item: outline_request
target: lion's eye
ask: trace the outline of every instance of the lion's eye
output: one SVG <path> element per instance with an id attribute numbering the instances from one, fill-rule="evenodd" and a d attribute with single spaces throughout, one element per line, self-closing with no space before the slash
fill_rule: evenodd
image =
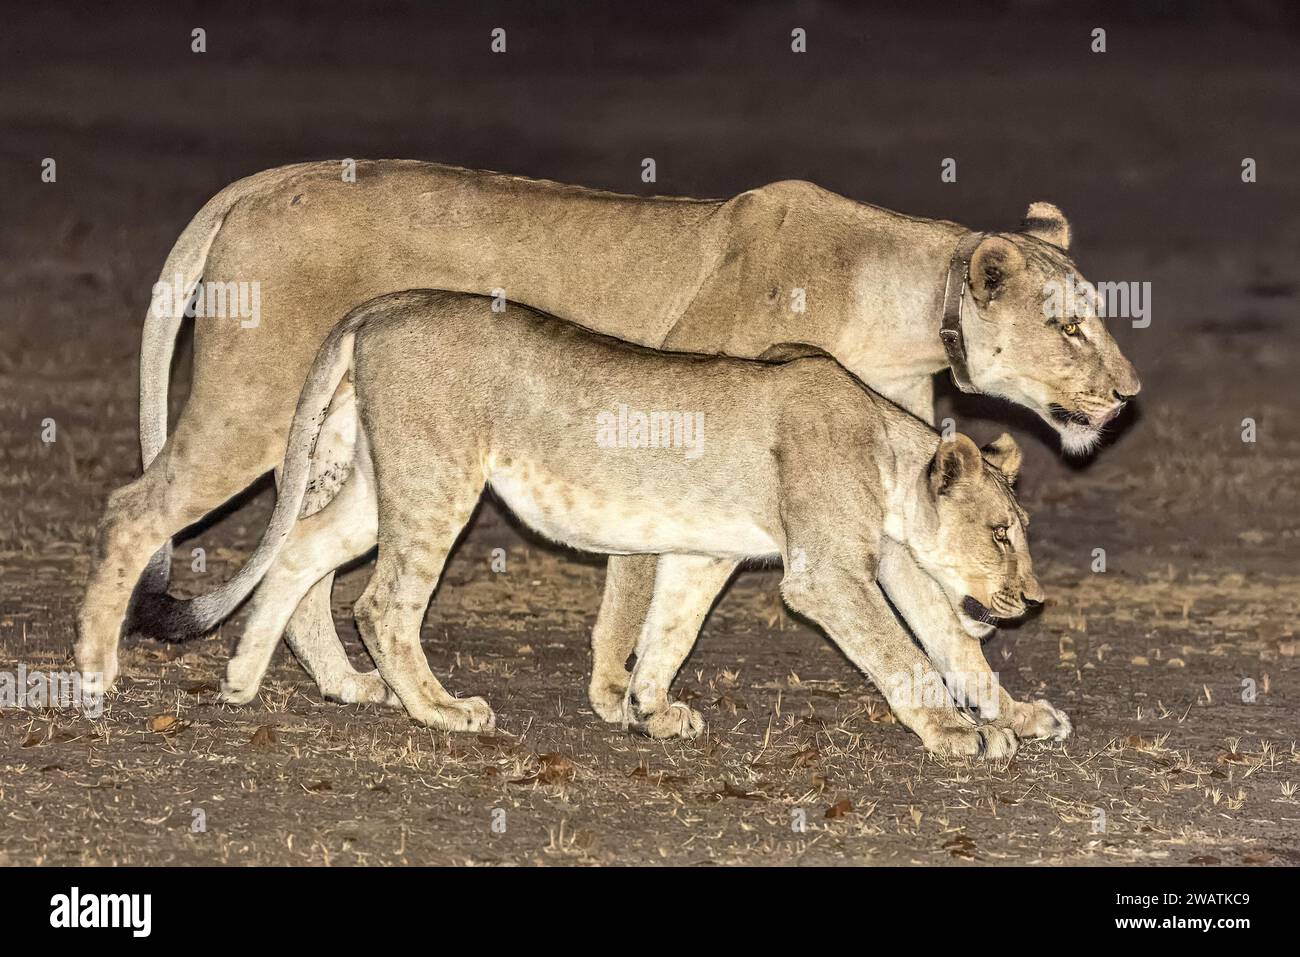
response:
<path id="1" fill-rule="evenodd" d="M 1062 326 L 1062 331 L 1065 335 L 1074 337 L 1081 334 L 1080 324 L 1077 322 L 1071 322 Z"/>
<path id="2" fill-rule="evenodd" d="M 1000 543 L 1005 543 L 1009 541 L 1007 526 L 996 526 L 993 530 L 993 536 L 995 540 Z"/>

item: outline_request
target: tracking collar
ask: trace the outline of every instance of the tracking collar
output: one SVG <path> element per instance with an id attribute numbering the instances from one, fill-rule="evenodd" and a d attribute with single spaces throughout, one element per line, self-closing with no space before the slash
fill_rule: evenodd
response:
<path id="1" fill-rule="evenodd" d="M 982 232 L 969 232 L 962 237 L 951 257 L 946 279 L 940 335 L 947 357 L 954 384 L 962 391 L 968 393 L 979 393 L 970 378 L 961 320 L 962 308 L 969 282 L 970 258 L 987 234 Z"/>

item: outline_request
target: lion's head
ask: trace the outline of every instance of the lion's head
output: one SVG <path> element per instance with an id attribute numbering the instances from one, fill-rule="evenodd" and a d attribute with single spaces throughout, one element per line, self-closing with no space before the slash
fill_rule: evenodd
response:
<path id="1" fill-rule="evenodd" d="M 1141 384 L 1131 363 L 1122 354 L 1100 318 L 1094 288 L 1084 280 L 1067 254 L 1071 230 L 1062 212 L 1050 203 L 1031 204 L 1020 232 L 989 234 L 976 248 L 970 258 L 968 295 L 962 323 L 971 383 L 983 393 L 1002 397 L 1034 410 L 1060 434 L 1064 450 L 1080 454 L 1092 450 L 1103 429 L 1138 392 Z M 1063 315 L 1057 306 L 1065 298 L 1072 308 Z"/>
<path id="2" fill-rule="evenodd" d="M 939 583 L 970 634 L 980 638 L 991 632 L 996 620 L 1021 617 L 1030 605 L 1042 603 L 1042 590 L 1033 572 L 1026 534 L 1028 516 L 1019 505 L 1011 488 L 1018 474 L 1022 454 L 1015 440 L 1005 433 L 982 450 L 962 434 L 941 441 L 922 478 L 908 521 L 909 546 L 921 566 Z"/>

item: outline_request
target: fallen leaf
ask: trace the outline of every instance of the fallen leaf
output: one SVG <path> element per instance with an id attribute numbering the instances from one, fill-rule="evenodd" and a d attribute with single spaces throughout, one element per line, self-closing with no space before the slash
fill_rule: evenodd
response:
<path id="1" fill-rule="evenodd" d="M 960 834 L 941 845 L 951 856 L 969 860 L 977 859 L 975 842 L 968 836 L 964 834 Z"/>
<path id="2" fill-rule="evenodd" d="M 576 766 L 571 758 L 557 752 L 548 752 L 538 756 L 538 760 L 541 767 L 537 777 L 543 784 L 554 784 L 572 780 L 576 775 Z"/>
<path id="3" fill-rule="evenodd" d="M 48 726 L 43 729 L 31 732 L 20 746 L 26 748 L 44 744 L 51 744 L 64 743 L 75 740 L 80 736 L 67 730 L 56 729 L 52 726 Z"/>
<path id="4" fill-rule="evenodd" d="M 176 715 L 164 713 L 155 716 L 149 720 L 148 725 L 150 731 L 161 734 L 173 733 L 179 729 L 179 723 Z"/>
<path id="5" fill-rule="evenodd" d="M 746 800 L 764 800 L 766 796 L 760 793 L 747 791 L 735 785 L 728 779 L 724 779 L 722 790 L 718 792 L 718 796 L 723 797 L 731 797 Z"/>
<path id="6" fill-rule="evenodd" d="M 817 762 L 820 756 L 819 749 L 815 746 L 810 746 L 797 752 L 791 757 L 790 764 L 790 768 L 794 769 L 807 767 Z"/>
<path id="7" fill-rule="evenodd" d="M 828 807 L 824 815 L 826 819 L 840 819 L 853 812 L 854 809 L 852 803 L 849 799 L 845 798 Z"/>
<path id="8" fill-rule="evenodd" d="M 713 703 L 714 707 L 720 710 L 727 711 L 733 715 L 737 714 L 738 710 L 748 710 L 748 704 L 742 699 L 725 692 Z"/>

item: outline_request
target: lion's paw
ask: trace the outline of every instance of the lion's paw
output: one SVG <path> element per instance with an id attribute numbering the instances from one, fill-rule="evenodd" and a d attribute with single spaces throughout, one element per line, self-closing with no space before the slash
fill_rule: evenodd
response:
<path id="1" fill-rule="evenodd" d="M 257 697 L 259 686 L 255 684 L 244 686 L 238 685 L 228 680 L 222 680 L 217 701 L 226 704 L 239 706 L 248 704 Z"/>
<path id="2" fill-rule="evenodd" d="M 1015 755 L 1019 746 L 1019 740 L 1015 732 L 1010 729 L 991 725 L 981 725 L 970 727 L 947 727 L 932 735 L 924 742 L 927 750 L 936 755 L 948 757 L 963 757 L 993 760 L 1009 758 Z"/>
<path id="3" fill-rule="evenodd" d="M 450 699 L 443 703 L 421 702 L 414 707 L 407 707 L 408 714 L 419 723 L 442 730 L 454 732 L 475 732 L 495 730 L 495 715 L 484 699 L 480 697 Z"/>
<path id="4" fill-rule="evenodd" d="M 626 706 L 629 675 L 624 671 L 621 679 L 617 676 L 606 679 L 601 679 L 594 675 L 589 686 L 589 700 L 594 712 L 605 722 L 616 724 L 625 724 L 627 717 Z"/>
<path id="5" fill-rule="evenodd" d="M 1010 725 L 1019 737 L 1026 739 L 1048 739 L 1061 742 L 1072 733 L 1072 725 L 1068 716 L 1045 700 L 1037 700 L 1031 703 L 1024 703 Z"/>
<path id="6" fill-rule="evenodd" d="M 654 713 L 645 715 L 634 725 L 636 729 L 655 739 L 671 738 L 694 739 L 703 732 L 704 722 L 702 715 L 682 702 L 674 702 L 667 707 Z"/>
<path id="7" fill-rule="evenodd" d="M 323 691 L 324 696 L 348 704 L 375 704 L 393 707 L 401 707 L 400 700 L 383 680 L 377 671 L 355 673 L 344 678 L 339 682 L 338 687 Z"/>

